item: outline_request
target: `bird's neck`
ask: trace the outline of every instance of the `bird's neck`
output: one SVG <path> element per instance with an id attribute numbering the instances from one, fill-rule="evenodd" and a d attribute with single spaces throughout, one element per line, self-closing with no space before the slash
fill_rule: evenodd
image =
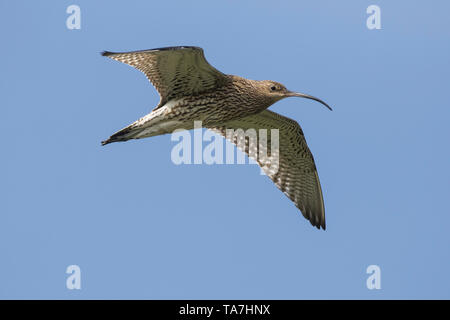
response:
<path id="1" fill-rule="evenodd" d="M 237 95 L 241 97 L 243 104 L 248 108 L 254 109 L 255 113 L 262 111 L 266 109 L 271 105 L 276 102 L 270 97 L 264 94 L 263 93 L 260 87 L 259 81 L 247 79 L 237 76 L 232 76 L 232 85 Z"/>

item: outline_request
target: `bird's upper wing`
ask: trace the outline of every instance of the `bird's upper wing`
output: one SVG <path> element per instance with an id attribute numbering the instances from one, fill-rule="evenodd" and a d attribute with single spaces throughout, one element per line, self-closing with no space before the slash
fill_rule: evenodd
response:
<path id="1" fill-rule="evenodd" d="M 187 95 L 191 95 L 207 91 L 214 89 L 227 81 L 227 76 L 217 70 L 208 63 L 204 56 L 203 49 L 196 47 L 168 47 L 156 49 L 118 53 L 104 51 L 102 55 L 124 63 L 130 65 L 144 73 L 157 90 L 160 96 L 160 101 L 156 109 L 162 106 L 169 100 Z"/>
<path id="2" fill-rule="evenodd" d="M 325 214 L 322 191 L 313 157 L 307 145 L 302 129 L 296 121 L 267 110 L 257 114 L 226 122 L 222 126 L 209 129 L 221 134 L 256 161 L 281 191 L 287 195 L 301 211 L 303 215 L 314 226 L 325 229 Z M 248 141 L 252 139 L 242 135 L 227 135 L 227 129 L 242 130 L 254 129 L 257 135 L 258 143 L 249 145 Z M 279 143 L 278 166 L 274 164 L 277 149 L 270 150 L 272 138 L 271 129 L 278 129 Z M 259 150 L 269 149 L 270 156 L 265 157 Z M 267 141 L 261 133 L 259 129 L 267 129 Z M 264 140 L 266 143 L 261 144 Z"/>

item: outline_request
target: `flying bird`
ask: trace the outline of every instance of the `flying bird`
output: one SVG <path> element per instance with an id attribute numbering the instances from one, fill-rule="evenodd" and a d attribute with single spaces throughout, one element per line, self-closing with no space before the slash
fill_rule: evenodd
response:
<path id="1" fill-rule="evenodd" d="M 159 104 L 148 114 L 103 141 L 101 145 L 133 139 L 138 139 L 170 133 L 177 129 L 194 129 L 194 121 L 202 121 L 203 126 L 222 135 L 235 144 L 250 157 L 254 158 L 279 189 L 289 197 L 314 227 L 326 229 L 323 197 L 319 178 L 313 156 L 308 147 L 302 130 L 298 122 L 266 109 L 283 98 L 298 97 L 315 100 L 332 110 L 324 101 L 309 95 L 287 90 L 285 86 L 277 82 L 268 80 L 258 81 L 222 73 L 208 63 L 201 48 L 189 46 L 180 46 L 119 53 L 104 51 L 102 55 L 129 65 L 143 72 L 159 93 L 160 97 Z M 258 152 L 252 152 L 248 142 L 241 144 L 238 136 L 227 136 L 227 129 L 255 129 L 259 139 L 259 129 L 279 129 L 279 145 L 277 170 L 273 170 L 269 158 L 258 158 Z M 267 145 L 271 144 L 271 137 L 267 137 Z"/>

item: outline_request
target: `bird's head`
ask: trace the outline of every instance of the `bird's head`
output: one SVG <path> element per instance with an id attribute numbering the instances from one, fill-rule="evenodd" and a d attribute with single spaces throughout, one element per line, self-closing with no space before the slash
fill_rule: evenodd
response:
<path id="1" fill-rule="evenodd" d="M 273 103 L 282 99 L 289 97 L 298 97 L 310 99 L 317 101 L 325 106 L 329 109 L 332 110 L 330 106 L 320 99 L 303 93 L 294 92 L 289 90 L 282 84 L 274 81 L 266 80 L 262 80 L 264 81 L 259 81 L 259 91 L 261 91 L 266 98 L 272 99 Z"/>

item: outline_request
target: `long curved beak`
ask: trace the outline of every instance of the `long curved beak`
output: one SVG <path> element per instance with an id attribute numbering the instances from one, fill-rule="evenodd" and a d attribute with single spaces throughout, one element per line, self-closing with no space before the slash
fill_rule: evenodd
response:
<path id="1" fill-rule="evenodd" d="M 332 111 L 332 108 L 326 103 L 320 99 L 313 96 L 308 95 L 306 94 L 289 91 L 287 95 L 289 97 L 298 97 L 305 98 L 309 99 L 314 100 L 322 104 L 328 108 L 328 109 Z"/>

